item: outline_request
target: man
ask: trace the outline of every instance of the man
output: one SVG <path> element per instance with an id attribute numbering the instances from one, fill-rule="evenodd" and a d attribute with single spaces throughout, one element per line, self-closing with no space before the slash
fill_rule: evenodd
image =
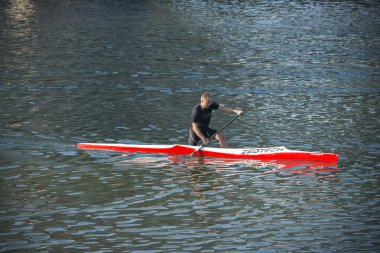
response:
<path id="1" fill-rule="evenodd" d="M 209 138 L 218 131 L 209 127 L 210 122 L 213 110 L 219 110 L 224 112 L 228 112 L 235 113 L 239 115 L 242 115 L 242 110 L 234 109 L 222 106 L 212 100 L 212 95 L 207 92 L 202 94 L 200 102 L 201 103 L 193 107 L 192 114 L 192 120 L 189 139 L 189 145 L 196 146 L 201 139 L 206 146 L 210 140 Z M 225 137 L 219 132 L 214 138 L 219 141 L 221 148 L 228 148 L 228 143 Z"/>

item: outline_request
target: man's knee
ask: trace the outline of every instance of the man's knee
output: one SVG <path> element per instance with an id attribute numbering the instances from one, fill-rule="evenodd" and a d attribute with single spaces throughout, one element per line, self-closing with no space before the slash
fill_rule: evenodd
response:
<path id="1" fill-rule="evenodd" d="M 219 140 L 224 140 L 225 138 L 223 134 L 222 133 L 218 133 L 216 136 L 216 139 Z"/>

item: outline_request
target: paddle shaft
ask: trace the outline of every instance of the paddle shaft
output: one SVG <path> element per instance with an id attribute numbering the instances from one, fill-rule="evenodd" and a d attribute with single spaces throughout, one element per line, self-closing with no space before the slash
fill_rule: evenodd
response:
<path id="1" fill-rule="evenodd" d="M 238 114 L 233 118 L 225 125 L 210 137 L 209 140 L 211 140 L 218 134 L 234 121 L 234 120 L 240 116 L 240 114 Z M 190 154 L 190 156 L 192 156 L 198 151 L 205 146 L 207 145 L 204 143 L 201 145 Z"/>

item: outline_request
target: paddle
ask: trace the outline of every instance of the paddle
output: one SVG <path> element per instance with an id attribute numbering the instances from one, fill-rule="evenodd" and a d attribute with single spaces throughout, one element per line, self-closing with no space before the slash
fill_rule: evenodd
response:
<path id="1" fill-rule="evenodd" d="M 211 140 L 219 133 L 229 125 L 237 118 L 241 115 L 239 114 L 237 114 L 234 118 L 230 120 L 227 124 L 220 129 L 214 134 L 208 139 Z M 202 148 L 207 145 L 204 142 L 203 144 L 196 148 L 189 156 L 192 156 Z"/>

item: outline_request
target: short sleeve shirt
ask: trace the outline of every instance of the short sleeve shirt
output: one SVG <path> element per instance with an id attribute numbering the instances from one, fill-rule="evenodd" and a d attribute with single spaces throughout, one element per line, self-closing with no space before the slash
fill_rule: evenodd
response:
<path id="1" fill-rule="evenodd" d="M 192 111 L 192 123 L 197 123 L 200 129 L 203 130 L 204 130 L 210 127 L 209 126 L 211 120 L 212 112 L 213 110 L 217 110 L 219 108 L 219 104 L 215 102 L 211 102 L 213 103 L 206 109 L 202 109 L 200 105 L 199 104 L 194 107 Z"/>

